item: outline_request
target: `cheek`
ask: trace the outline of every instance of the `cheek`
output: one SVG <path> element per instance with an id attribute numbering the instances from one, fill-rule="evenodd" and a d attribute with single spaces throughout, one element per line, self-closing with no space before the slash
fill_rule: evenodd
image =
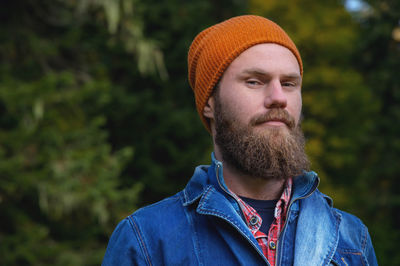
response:
<path id="1" fill-rule="evenodd" d="M 291 102 L 289 107 L 290 109 L 291 115 L 295 118 L 296 124 L 297 124 L 300 119 L 300 117 L 302 109 L 302 100 L 300 92 L 299 94 L 296 94 L 295 96 L 291 98 Z"/>
<path id="2" fill-rule="evenodd" d="M 225 102 L 224 100 L 223 104 L 224 112 L 231 117 L 231 119 L 237 123 L 244 124 L 248 124 L 252 117 L 256 113 L 256 109 L 254 105 L 253 103 L 252 105 L 252 99 L 250 99 L 244 95 L 239 96 L 239 95 L 234 96 L 236 97 L 227 97 Z"/>

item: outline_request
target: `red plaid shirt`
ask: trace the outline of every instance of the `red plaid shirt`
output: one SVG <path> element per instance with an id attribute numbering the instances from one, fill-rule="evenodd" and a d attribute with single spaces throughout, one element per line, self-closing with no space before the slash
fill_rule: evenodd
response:
<path id="1" fill-rule="evenodd" d="M 275 265 L 276 257 L 276 250 L 278 238 L 282 230 L 285 223 L 287 211 L 291 196 L 292 184 L 292 179 L 288 179 L 285 186 L 284 190 L 281 196 L 276 205 L 274 215 L 274 219 L 267 235 L 259 230 L 262 223 L 262 220 L 258 213 L 250 206 L 238 197 L 234 195 L 238 202 L 245 218 L 248 227 L 256 239 L 262 250 L 264 255 L 272 266 Z"/>

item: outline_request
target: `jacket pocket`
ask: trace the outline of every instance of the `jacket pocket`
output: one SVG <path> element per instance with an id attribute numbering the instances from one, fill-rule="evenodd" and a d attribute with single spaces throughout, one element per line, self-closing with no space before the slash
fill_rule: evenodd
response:
<path id="1" fill-rule="evenodd" d="M 360 251 L 345 249 L 337 249 L 337 250 L 331 262 L 331 265 L 339 266 L 343 266 L 368 265 L 363 255 Z"/>

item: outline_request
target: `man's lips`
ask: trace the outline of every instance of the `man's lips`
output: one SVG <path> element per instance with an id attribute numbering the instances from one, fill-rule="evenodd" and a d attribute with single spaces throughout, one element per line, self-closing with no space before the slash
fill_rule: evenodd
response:
<path id="1" fill-rule="evenodd" d="M 266 121 L 262 124 L 265 124 L 275 126 L 281 126 L 286 125 L 287 127 L 287 122 L 282 120 L 270 120 Z"/>
<path id="2" fill-rule="evenodd" d="M 260 121 L 256 124 L 258 125 L 262 125 L 279 126 L 288 126 L 288 122 L 286 120 L 278 119 L 268 119 L 270 120 Z"/>

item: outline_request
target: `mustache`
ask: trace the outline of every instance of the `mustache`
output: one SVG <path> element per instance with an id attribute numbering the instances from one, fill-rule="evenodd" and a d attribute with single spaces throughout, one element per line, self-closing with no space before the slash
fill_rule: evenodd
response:
<path id="1" fill-rule="evenodd" d="M 295 121 L 293 117 L 284 109 L 279 108 L 275 108 L 263 114 L 258 115 L 254 117 L 250 120 L 250 125 L 252 126 L 256 126 L 260 124 L 265 123 L 269 121 L 280 121 L 284 123 L 288 126 L 289 129 L 293 129 L 295 126 Z"/>

